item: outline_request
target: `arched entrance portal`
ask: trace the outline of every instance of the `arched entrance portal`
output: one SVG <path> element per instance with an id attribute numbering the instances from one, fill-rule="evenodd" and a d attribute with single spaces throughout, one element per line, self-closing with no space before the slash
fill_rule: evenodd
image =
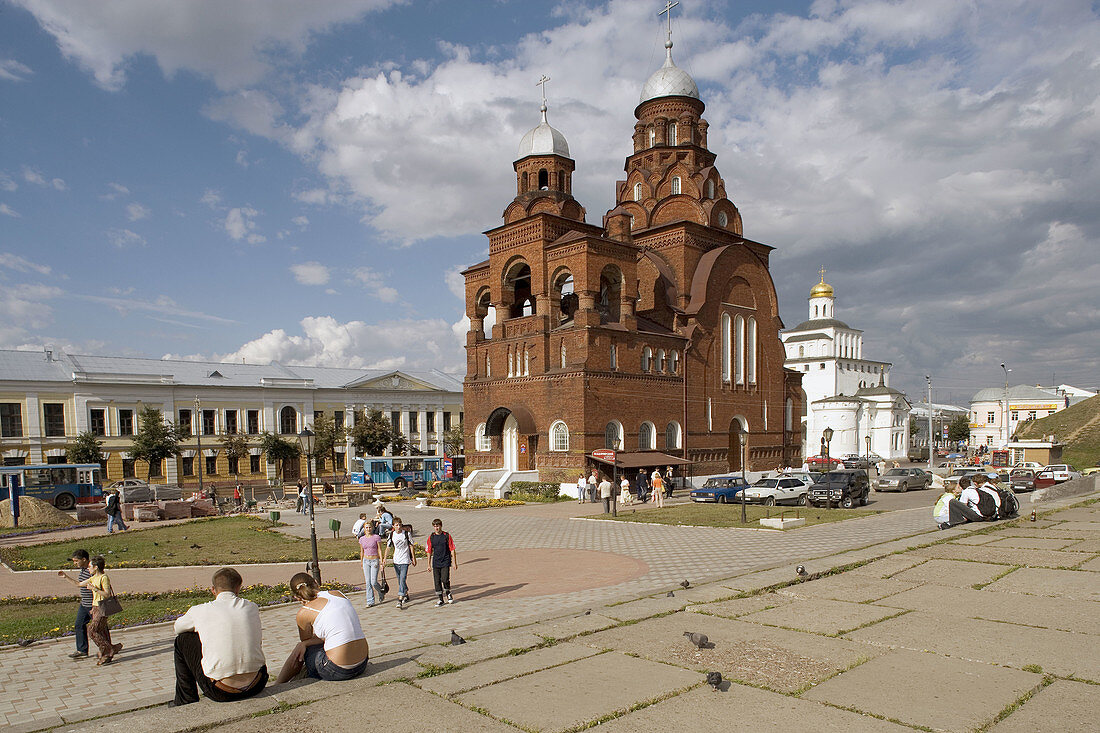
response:
<path id="1" fill-rule="evenodd" d="M 503 467 L 507 470 L 512 471 L 519 470 L 518 465 L 518 445 L 519 441 L 518 430 L 518 424 L 514 417 L 510 413 L 504 423 L 502 433 L 502 447 Z"/>
<path id="2" fill-rule="evenodd" d="M 485 435 L 500 438 L 503 468 L 512 471 L 535 470 L 538 435 L 533 418 L 527 409 L 520 406 L 498 407 L 491 412 L 486 422 Z"/>
<path id="3" fill-rule="evenodd" d="M 742 435 L 747 441 L 747 434 L 739 418 L 735 417 L 731 421 L 729 429 L 728 464 L 728 470 L 732 473 L 741 471 L 743 467 L 744 452 L 748 450 L 746 445 L 744 451 L 742 447 Z"/>

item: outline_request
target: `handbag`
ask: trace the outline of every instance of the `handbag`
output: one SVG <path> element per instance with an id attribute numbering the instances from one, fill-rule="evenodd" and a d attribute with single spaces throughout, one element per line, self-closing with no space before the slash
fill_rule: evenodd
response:
<path id="1" fill-rule="evenodd" d="M 112 595 L 99 602 L 99 611 L 105 616 L 110 616 L 118 613 L 123 610 L 121 604 L 116 596 Z"/>
<path id="2" fill-rule="evenodd" d="M 379 577 L 378 584 L 380 591 L 384 594 L 388 593 L 390 588 L 388 582 L 383 574 Z"/>

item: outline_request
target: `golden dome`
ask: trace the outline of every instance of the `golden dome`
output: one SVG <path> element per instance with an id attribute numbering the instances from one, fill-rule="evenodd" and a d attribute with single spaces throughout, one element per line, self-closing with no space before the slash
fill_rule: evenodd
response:
<path id="1" fill-rule="evenodd" d="M 823 266 L 820 271 L 821 281 L 812 288 L 810 294 L 810 298 L 819 297 L 834 297 L 834 291 L 831 285 L 824 282 L 824 275 L 826 271 Z"/>

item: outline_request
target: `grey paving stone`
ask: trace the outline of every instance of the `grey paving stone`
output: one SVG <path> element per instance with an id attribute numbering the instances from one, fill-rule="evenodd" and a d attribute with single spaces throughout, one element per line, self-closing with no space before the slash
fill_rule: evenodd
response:
<path id="1" fill-rule="evenodd" d="M 729 618 L 736 618 L 743 615 L 785 604 L 790 603 L 794 598 L 775 593 L 764 593 L 766 594 L 690 606 L 686 610 L 690 612 L 709 614 Z"/>
<path id="2" fill-rule="evenodd" d="M 724 684 L 722 691 L 716 692 L 706 685 L 602 724 L 597 729 L 602 732 L 673 731 L 690 730 L 694 733 L 727 733 L 732 730 L 789 731 L 803 731 L 811 729 L 816 733 L 901 733 L 912 729 L 856 713 L 837 709 L 823 704 L 737 684 Z"/>
<path id="3" fill-rule="evenodd" d="M 922 725 L 939 730 L 962 731 L 972 730 L 992 721 L 1001 710 L 1041 683 L 1040 675 L 957 659 L 944 658 L 934 654 L 905 650 L 899 650 L 876 658 L 824 682 L 805 693 L 802 697 L 879 715 L 911 725 Z"/>
<path id="4" fill-rule="evenodd" d="M 1056 525 L 1057 529 L 1070 532 L 1079 532 L 1090 537 L 1095 537 L 1100 535 L 1100 521 L 1067 521 Z"/>
<path id="5" fill-rule="evenodd" d="M 869 576 L 877 578 L 889 578 L 927 561 L 927 558 L 908 553 L 887 556 L 846 572 L 845 575 Z"/>
<path id="6" fill-rule="evenodd" d="M 727 587 L 737 588 L 746 591 L 753 591 L 796 580 L 800 577 L 795 573 L 798 562 L 786 566 L 740 576 L 724 583 Z M 811 568 L 808 572 L 816 572 L 830 569 L 834 565 L 829 562 L 820 562 L 817 568 Z"/>
<path id="7" fill-rule="evenodd" d="M 799 598 L 819 598 L 859 602 L 872 601 L 916 587 L 918 585 L 891 578 L 881 578 L 845 573 L 779 589 L 778 594 Z"/>
<path id="8" fill-rule="evenodd" d="M 502 632 L 474 640 L 458 646 L 438 645 L 424 648 L 415 653 L 415 660 L 423 665 L 444 666 L 448 664 L 460 666 L 502 655 L 514 649 L 529 649 L 544 643 L 544 639 L 522 628 Z"/>
<path id="9" fill-rule="evenodd" d="M 245 718 L 255 713 L 272 710 L 278 703 L 269 688 L 255 698 L 231 703 L 217 703 L 204 698 L 193 704 L 175 708 L 165 706 L 132 712 L 64 727 L 65 731 L 88 733 L 95 731 L 123 731 L 128 733 L 139 730 L 154 731 L 161 733 L 175 733 Z"/>
<path id="10" fill-rule="evenodd" d="M 1095 557 L 1083 563 L 1078 566 L 1079 569 L 1095 572 L 1100 572 L 1100 557 Z"/>
<path id="11" fill-rule="evenodd" d="M 1086 539 L 1075 543 L 1064 548 L 1066 551 L 1089 553 L 1100 553 L 1100 539 Z"/>
<path id="12" fill-rule="evenodd" d="M 1085 560 L 1081 553 L 1065 552 L 1050 550 L 984 546 L 979 547 L 944 544 L 915 551 L 922 555 L 933 558 L 970 561 L 995 564 L 1058 568 L 1072 568 Z"/>
<path id="13" fill-rule="evenodd" d="M 965 545 L 984 545 L 995 541 L 999 539 L 998 535 L 994 534 L 972 534 L 974 535 L 963 536 L 953 540 L 953 543 Z"/>
<path id="14" fill-rule="evenodd" d="M 918 584 L 929 584 L 960 587 L 969 587 L 975 584 L 988 582 L 1009 568 L 1003 565 L 943 559 L 933 559 L 923 564 L 901 572 L 893 576 L 893 580 Z"/>
<path id="15" fill-rule="evenodd" d="M 1071 521 L 1100 522 L 1100 512 L 1094 506 L 1088 506 L 1084 507 L 1075 507 L 1059 511 L 1053 514 L 1051 518 L 1061 520 Z"/>
<path id="16" fill-rule="evenodd" d="M 1055 528 L 1036 528 L 1029 523 L 1016 527 L 1010 527 L 1003 530 L 992 536 L 1005 536 L 1067 539 L 1084 540 L 1093 538 L 1092 533 L 1075 531 L 1066 531 Z"/>
<path id="17" fill-rule="evenodd" d="M 750 614 L 741 618 L 742 621 L 795 629 L 819 634 L 834 635 L 880 621 L 898 613 L 897 609 L 841 601 L 822 599 L 798 600 L 786 605 Z"/>
<path id="18" fill-rule="evenodd" d="M 1022 568 L 986 586 L 988 590 L 1004 591 L 1061 597 L 1083 600 L 1100 601 L 1100 586 L 1094 574 L 1083 571 L 1036 568 Z"/>
<path id="19" fill-rule="evenodd" d="M 582 613 L 577 615 L 554 619 L 525 627 L 521 630 L 543 637 L 555 639 L 567 639 L 579 634 L 608 628 L 618 624 L 618 620 L 594 611 L 587 614 Z"/>
<path id="20" fill-rule="evenodd" d="M 728 679 L 747 682 L 783 692 L 794 692 L 885 651 L 874 646 L 701 614 L 677 614 L 673 616 L 652 619 L 578 638 L 578 642 L 690 667 L 702 671 L 720 671 Z M 714 648 L 697 650 L 683 635 L 685 631 L 707 634 Z"/>
<path id="21" fill-rule="evenodd" d="M 562 731 L 618 711 L 625 711 L 635 704 L 666 695 L 702 682 L 706 679 L 701 673 L 612 652 L 590 657 L 555 668 L 495 684 L 456 696 L 461 703 L 486 710 L 493 716 L 539 731 Z M 579 690 L 599 690 L 599 694 L 578 694 Z"/>
<path id="22" fill-rule="evenodd" d="M 412 684 L 440 695 L 448 696 L 463 692 L 598 654 L 598 650 L 591 647 L 569 642 L 563 642 L 547 648 L 533 650 L 517 656 L 510 656 L 478 663 L 451 673 L 412 680 Z"/>
<path id="23" fill-rule="evenodd" d="M 621 621 L 642 619 L 658 614 L 681 609 L 686 605 L 682 600 L 676 597 L 669 598 L 664 596 L 645 598 L 630 602 L 606 607 L 598 610 L 601 614 Z"/>
<path id="24" fill-rule="evenodd" d="M 1100 603 L 1025 594 L 1014 594 L 1008 599 L 1003 592 L 936 586 L 921 586 L 880 600 L 874 605 L 923 611 L 947 618 L 980 618 L 1011 623 L 1051 628 L 1079 633 L 1100 634 Z"/>
<path id="25" fill-rule="evenodd" d="M 914 612 L 847 634 L 846 638 L 884 646 L 929 651 L 983 662 L 1020 668 L 1034 664 L 1040 665 L 1044 671 L 1063 676 L 1073 676 L 1092 681 L 1100 681 L 1100 636 L 1007 624 L 1000 622 L 955 617 L 947 623 L 942 615 L 923 612 Z"/>
<path id="26" fill-rule="evenodd" d="M 1011 537 L 997 538 L 993 535 L 995 539 L 986 546 L 991 547 L 1007 547 L 1025 549 L 1061 550 L 1075 544 L 1076 540 L 1048 538 Z"/>
<path id="27" fill-rule="evenodd" d="M 1100 708 L 1100 687 L 1066 680 L 1058 680 L 1044 688 L 1009 716 L 992 728 L 992 733 L 1032 733 L 1036 731 L 1056 729 L 1061 733 L 1094 733 L 1098 728 L 1098 712 Z"/>

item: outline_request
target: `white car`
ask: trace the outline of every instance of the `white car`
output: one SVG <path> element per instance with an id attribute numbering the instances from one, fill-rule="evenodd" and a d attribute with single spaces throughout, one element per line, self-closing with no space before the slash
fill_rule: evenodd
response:
<path id="1" fill-rule="evenodd" d="M 1032 461 L 1023 461 L 1025 462 L 1020 462 L 1012 466 L 1012 469 L 1024 468 L 1029 469 L 1038 469 L 1042 468 L 1042 464 L 1038 462 Z"/>
<path id="2" fill-rule="evenodd" d="M 1050 471 L 1053 475 L 1056 482 L 1059 483 L 1077 478 L 1081 478 L 1082 475 L 1070 466 L 1066 464 L 1051 464 L 1042 468 L 1042 472 Z"/>
<path id="3" fill-rule="evenodd" d="M 806 504 L 810 488 L 810 484 L 802 479 L 788 476 L 781 476 L 776 478 L 764 478 L 760 479 L 747 489 L 744 493 L 746 503 L 754 503 L 772 506 L 782 503 L 802 505 Z"/>

